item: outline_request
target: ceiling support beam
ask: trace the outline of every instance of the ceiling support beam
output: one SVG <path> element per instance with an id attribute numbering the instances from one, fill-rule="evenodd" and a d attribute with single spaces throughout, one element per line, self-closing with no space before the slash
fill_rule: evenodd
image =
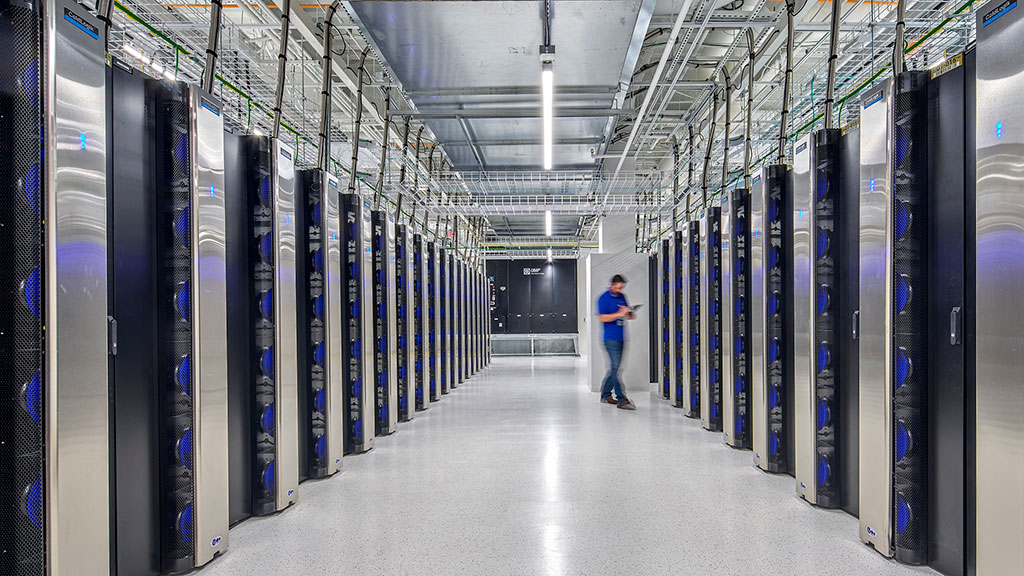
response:
<path id="1" fill-rule="evenodd" d="M 477 162 L 481 171 L 485 171 L 486 169 L 482 157 L 478 148 L 474 145 L 472 136 L 465 118 L 460 117 L 458 120 L 466 139 L 466 143 L 470 148 Z"/>
<path id="2" fill-rule="evenodd" d="M 425 119 L 493 118 L 542 118 L 540 110 L 514 107 L 515 108 L 485 108 L 451 109 L 407 110 L 393 110 L 388 113 L 389 117 L 411 117 Z M 560 107 L 554 111 L 554 117 L 568 118 L 609 117 L 624 115 L 628 111 L 599 108 L 574 108 Z"/>

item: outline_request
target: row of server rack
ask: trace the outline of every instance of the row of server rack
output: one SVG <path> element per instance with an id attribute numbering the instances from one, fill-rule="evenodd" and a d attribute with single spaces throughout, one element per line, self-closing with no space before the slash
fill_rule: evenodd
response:
<path id="1" fill-rule="evenodd" d="M 976 11 L 977 43 L 928 71 L 907 71 L 876 85 L 861 96 L 859 122 L 844 129 L 820 129 L 793 142 L 793 165 L 764 166 L 748 188 L 736 187 L 692 218 L 677 222 L 670 236 L 662 238 L 649 268 L 658 272 L 657 353 L 651 363 L 661 396 L 736 449 L 751 449 L 753 464 L 768 472 L 794 475 L 796 493 L 812 505 L 843 509 L 859 517 L 860 539 L 884 555 L 908 564 L 927 564 L 945 574 L 1024 574 L 1024 168 L 1024 12 L 1016 3 L 997 0 Z"/>
<path id="2" fill-rule="evenodd" d="M 341 469 L 343 455 L 364 452 L 489 363 L 488 283 L 480 266 L 359 195 L 341 191 L 335 176 L 317 169 L 296 170 L 293 149 L 278 139 L 225 133 L 219 98 L 192 85 L 155 80 L 105 55 L 101 22 L 72 0 L 8 2 L 0 6 L 0 114 L 4 119 L 0 158 L 0 247 L 9 256 L 0 270 L 0 573 L 4 576 L 155 574 L 189 571 L 227 550 L 229 526 L 247 517 L 281 511 L 297 500 L 300 481 L 329 477 Z"/>

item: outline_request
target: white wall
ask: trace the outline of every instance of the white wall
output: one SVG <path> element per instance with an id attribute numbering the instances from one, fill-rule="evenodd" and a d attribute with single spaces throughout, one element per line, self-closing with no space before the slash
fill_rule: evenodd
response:
<path id="1" fill-rule="evenodd" d="M 650 314 L 657 312 L 647 300 L 649 296 L 648 255 L 629 252 L 610 254 L 591 254 L 587 260 L 587 278 L 590 292 L 586 312 L 589 316 L 589 343 L 590 387 L 592 391 L 599 391 L 608 367 L 608 359 L 603 347 L 603 327 L 596 317 L 596 300 L 608 287 L 611 277 L 616 274 L 624 275 L 628 281 L 624 292 L 631 305 L 643 304 L 635 320 L 626 323 L 626 342 L 620 378 L 627 391 L 649 391 L 649 328 Z M 581 333 L 581 340 L 585 339 L 585 333 Z"/>

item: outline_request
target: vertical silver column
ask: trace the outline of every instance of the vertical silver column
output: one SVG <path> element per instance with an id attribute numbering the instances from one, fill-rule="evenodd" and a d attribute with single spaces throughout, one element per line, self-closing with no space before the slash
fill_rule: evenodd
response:
<path id="1" fill-rule="evenodd" d="M 420 235 L 415 235 L 420 265 L 418 267 L 415 287 L 418 286 L 419 316 L 417 329 L 420 335 L 419 342 L 421 363 L 418 368 L 417 378 L 422 392 L 422 404 L 424 409 L 428 408 L 431 401 L 430 392 L 430 383 L 432 375 L 431 368 L 431 360 L 433 351 L 429 337 L 432 329 L 428 307 L 429 303 L 428 260 L 428 246 L 425 238 Z"/>
<path id="2" fill-rule="evenodd" d="M 373 328 L 374 323 L 373 286 L 372 221 L 369 201 L 362 200 L 359 204 L 358 217 L 359 251 L 360 284 L 358 288 L 360 292 L 360 328 L 362 379 L 360 392 L 362 397 L 360 401 L 363 442 L 361 447 L 364 452 L 373 448 L 376 431 L 376 419 L 375 408 L 376 386 L 373 378 L 375 371 L 373 347 L 375 343 Z"/>
<path id="3" fill-rule="evenodd" d="M 797 494 L 811 503 L 816 503 L 815 462 L 815 395 L 811 361 L 813 350 L 811 335 L 813 316 L 811 311 L 812 275 L 811 243 L 813 211 L 811 199 L 812 157 L 811 136 L 807 134 L 797 140 L 794 147 L 793 182 L 793 295 L 794 388 L 795 480 Z"/>
<path id="4" fill-rule="evenodd" d="M 667 369 L 664 365 L 666 359 L 662 358 L 658 366 L 658 371 L 663 379 L 667 376 L 669 392 L 669 400 L 672 405 L 677 405 L 679 398 L 677 387 L 678 372 L 677 367 L 679 348 L 677 341 L 676 326 L 678 322 L 676 312 L 676 285 L 678 272 L 676 264 L 675 252 L 678 248 L 675 233 L 670 233 L 670 239 L 662 244 L 663 250 L 660 259 L 665 263 L 658 266 L 658 270 L 667 276 L 659 285 L 659 298 L 665 298 L 669 317 L 664 318 L 659 306 L 657 316 L 662 324 L 658 333 L 659 345 L 658 347 L 667 358 Z M 664 338 L 669 339 L 667 347 L 660 342 Z M 667 288 L 667 294 L 664 289 Z"/>
<path id="5" fill-rule="evenodd" d="M 676 389 L 682 403 L 675 404 L 682 408 L 687 415 L 692 414 L 700 405 L 694 405 L 694 399 L 691 390 L 692 359 L 690 351 L 692 334 L 690 317 L 691 313 L 690 288 L 692 280 L 690 273 L 692 256 L 691 243 L 700 239 L 692 236 L 692 227 L 690 221 L 683 222 L 681 233 L 677 237 L 677 248 L 680 252 L 682 258 L 677 261 L 678 269 L 675 273 L 682 285 L 678 292 L 681 296 L 675 311 L 680 312 L 677 319 L 682 327 L 680 331 L 681 345 L 677 348 L 682 358 L 681 369 L 677 371 Z"/>
<path id="6" fill-rule="evenodd" d="M 36 491 L 36 498 L 45 498 L 45 516 L 47 574 L 59 576 L 85 573 L 108 574 L 110 563 L 109 553 L 108 378 L 106 126 L 105 54 L 101 24 L 80 6 L 67 0 L 44 2 L 43 58 L 44 138 L 45 184 L 45 300 L 45 420 L 45 497 Z"/>
<path id="7" fill-rule="evenodd" d="M 768 220 L 765 213 L 767 188 L 763 176 L 757 176 L 752 180 L 750 196 L 751 256 L 750 270 L 751 288 L 751 339 L 750 348 L 752 354 L 750 388 L 752 395 L 752 444 L 755 466 L 767 470 L 768 465 L 767 455 L 768 451 L 767 368 L 767 269 L 765 257 L 768 238 L 767 224 Z"/>
<path id="8" fill-rule="evenodd" d="M 194 297 L 192 353 L 194 378 L 193 392 L 194 519 L 194 562 L 197 567 L 203 565 L 228 548 L 228 473 L 226 275 L 224 159 L 223 119 L 219 99 L 192 85 L 190 89 L 190 148 L 192 167 L 192 237 L 193 251 L 192 282 Z"/>
<path id="9" fill-rule="evenodd" d="M 415 324 L 415 297 L 414 292 L 416 284 L 413 276 L 415 251 L 412 225 L 401 227 L 402 235 L 397 239 L 403 247 L 403 252 L 400 272 L 404 283 L 402 291 L 403 297 L 400 301 L 396 299 L 396 314 L 400 318 L 405 329 L 403 336 L 405 340 L 404 352 L 400 349 L 397 354 L 404 355 L 403 362 L 405 373 L 404 378 L 405 382 L 406 420 L 412 419 L 416 411 L 416 399 L 415 388 L 418 375 L 415 370 L 416 354 L 415 336 L 417 328 Z"/>
<path id="10" fill-rule="evenodd" d="M 890 364 L 891 336 L 889 314 L 892 304 L 891 233 L 889 208 L 891 204 L 890 174 L 891 140 L 890 116 L 892 81 L 888 80 L 877 89 L 873 90 L 862 99 L 860 138 L 861 164 L 859 258 L 860 273 L 859 292 L 859 453 L 865 456 L 860 459 L 859 503 L 860 537 L 886 556 L 892 556 L 892 443 L 891 407 L 892 389 Z"/>
<path id="11" fill-rule="evenodd" d="M 710 328 L 708 307 L 711 303 L 709 283 L 712 275 L 710 267 L 711 262 L 709 244 L 712 233 L 710 218 L 710 208 L 706 206 L 699 220 L 699 278 L 700 302 L 699 316 L 700 368 L 699 372 L 700 390 L 700 417 L 702 428 L 711 429 L 711 408 L 713 404 L 709 378 L 712 371 L 709 340 Z"/>
<path id="12" fill-rule="evenodd" d="M 322 250 L 326 247 L 326 257 L 323 288 L 325 306 L 324 345 L 327 352 L 324 362 L 324 381 L 327 412 L 325 419 L 325 435 L 327 440 L 328 476 L 341 470 L 344 451 L 346 430 L 343 422 L 345 406 L 343 348 L 342 321 L 342 308 L 344 304 L 342 296 L 342 261 L 340 199 L 337 177 L 323 170 L 321 209 Z"/>
<path id="13" fill-rule="evenodd" d="M 461 319 L 462 302 L 460 297 L 461 289 L 461 260 L 455 251 L 450 261 L 449 279 L 450 306 L 451 326 L 451 356 L 452 362 L 450 371 L 451 375 L 450 388 L 455 389 L 460 381 L 463 358 Z"/>
<path id="14" fill-rule="evenodd" d="M 274 264 L 274 303 L 275 423 L 274 436 L 276 481 L 275 486 L 276 510 L 282 510 L 296 501 L 299 481 L 299 437 L 297 319 L 295 192 L 294 150 L 277 139 L 271 139 L 273 234 L 277 251 Z"/>
<path id="15" fill-rule="evenodd" d="M 1024 266 L 1021 259 L 1024 234 L 1024 109 L 1020 96 L 1024 90 L 1024 8 L 1015 2 L 993 0 L 977 11 L 977 98 L 976 133 L 977 152 L 976 257 L 976 477 L 977 575 L 982 576 L 1024 573 L 1024 389 Z"/>

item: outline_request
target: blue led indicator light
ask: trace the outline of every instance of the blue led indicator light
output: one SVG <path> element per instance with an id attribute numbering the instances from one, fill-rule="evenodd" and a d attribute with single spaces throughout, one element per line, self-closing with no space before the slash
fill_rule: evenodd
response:
<path id="1" fill-rule="evenodd" d="M 215 186 L 211 185 L 210 188 L 210 195 L 211 197 L 215 197 Z"/>
<path id="2" fill-rule="evenodd" d="M 86 142 L 87 138 L 85 134 L 81 132 L 80 137 L 80 146 L 82 150 L 86 150 Z"/>
<path id="3" fill-rule="evenodd" d="M 1001 138 L 1002 134 L 1002 122 L 997 122 L 995 126 L 995 130 L 996 138 Z M 83 137 L 83 149 L 84 147 L 84 135 Z"/>
<path id="4" fill-rule="evenodd" d="M 869 182 L 870 191 L 874 191 L 875 189 L 875 179 L 871 179 Z"/>

